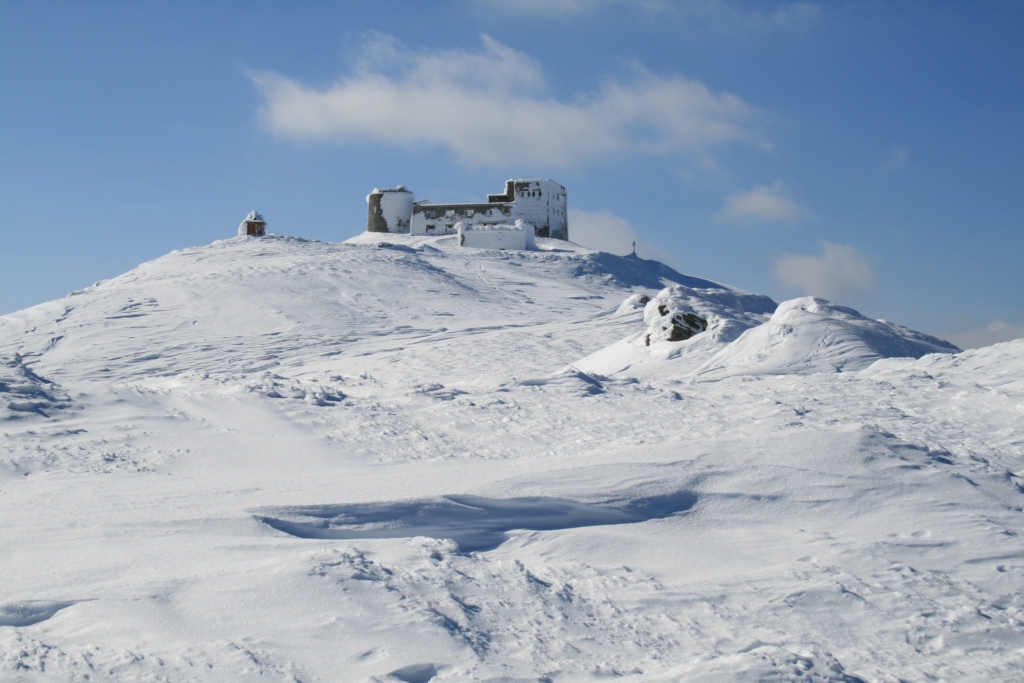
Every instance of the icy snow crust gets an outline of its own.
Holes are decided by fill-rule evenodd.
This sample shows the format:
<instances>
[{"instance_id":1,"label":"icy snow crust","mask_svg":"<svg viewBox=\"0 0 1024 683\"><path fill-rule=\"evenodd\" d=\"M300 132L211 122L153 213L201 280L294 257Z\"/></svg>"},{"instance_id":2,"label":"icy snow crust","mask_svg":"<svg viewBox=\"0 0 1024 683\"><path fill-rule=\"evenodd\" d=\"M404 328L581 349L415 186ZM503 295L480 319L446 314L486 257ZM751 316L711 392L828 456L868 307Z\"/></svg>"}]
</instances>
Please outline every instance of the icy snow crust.
<instances>
[{"instance_id":1,"label":"icy snow crust","mask_svg":"<svg viewBox=\"0 0 1024 683\"><path fill-rule=\"evenodd\" d=\"M563 241L538 239L536 251L460 250L453 238L364 235L345 244L243 237L176 252L63 299L0 318L0 680L588 681L764 681L1017 680L1024 661L1024 340L961 353L943 342L814 298L781 303L681 274L655 262L591 252ZM646 336L683 313L700 317L708 328L681 342Z\"/></svg>"}]
</instances>

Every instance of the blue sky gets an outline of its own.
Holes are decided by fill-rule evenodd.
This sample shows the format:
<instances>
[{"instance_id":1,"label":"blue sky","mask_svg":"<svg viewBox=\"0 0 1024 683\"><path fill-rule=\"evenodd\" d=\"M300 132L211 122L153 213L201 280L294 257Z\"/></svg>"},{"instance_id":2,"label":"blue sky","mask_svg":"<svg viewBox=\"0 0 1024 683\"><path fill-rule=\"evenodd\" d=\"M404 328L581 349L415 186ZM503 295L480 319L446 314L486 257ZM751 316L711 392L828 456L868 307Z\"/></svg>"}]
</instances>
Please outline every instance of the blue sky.
<instances>
[{"instance_id":1,"label":"blue sky","mask_svg":"<svg viewBox=\"0 0 1024 683\"><path fill-rule=\"evenodd\" d=\"M551 177L568 187L571 237L586 245L626 254L635 238L642 253L679 269L783 300L810 292L970 347L1024 335L1024 2L782 2L617 0L469 1L461 2L86 2L0 2L0 314L53 299L176 249L231 236L249 209L263 211L273 232L329 241L342 241L365 227L365 195L374 187L404 184L431 201L479 200L512 177Z\"/></svg>"}]
</instances>

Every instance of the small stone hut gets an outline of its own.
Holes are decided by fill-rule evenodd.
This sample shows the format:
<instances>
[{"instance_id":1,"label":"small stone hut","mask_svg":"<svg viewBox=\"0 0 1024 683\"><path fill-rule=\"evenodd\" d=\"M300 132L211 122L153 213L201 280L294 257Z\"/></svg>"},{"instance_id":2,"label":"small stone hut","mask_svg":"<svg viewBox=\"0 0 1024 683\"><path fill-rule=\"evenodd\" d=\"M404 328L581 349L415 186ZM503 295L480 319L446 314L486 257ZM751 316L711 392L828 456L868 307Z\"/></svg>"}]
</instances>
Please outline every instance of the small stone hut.
<instances>
[{"instance_id":1,"label":"small stone hut","mask_svg":"<svg viewBox=\"0 0 1024 683\"><path fill-rule=\"evenodd\" d=\"M238 236L250 235L255 236L265 236L266 222L261 214L254 210L250 212L240 224L238 230Z\"/></svg>"}]
</instances>

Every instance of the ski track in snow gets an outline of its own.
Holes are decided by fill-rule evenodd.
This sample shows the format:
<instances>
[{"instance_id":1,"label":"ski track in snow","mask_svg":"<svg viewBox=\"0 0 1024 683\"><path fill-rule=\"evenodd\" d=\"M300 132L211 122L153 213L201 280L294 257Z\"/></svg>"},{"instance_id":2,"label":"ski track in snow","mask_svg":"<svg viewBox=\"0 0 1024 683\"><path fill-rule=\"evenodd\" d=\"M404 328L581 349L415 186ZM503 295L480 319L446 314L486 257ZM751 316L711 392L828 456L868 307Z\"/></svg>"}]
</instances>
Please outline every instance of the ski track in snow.
<instances>
[{"instance_id":1,"label":"ski track in snow","mask_svg":"<svg viewBox=\"0 0 1024 683\"><path fill-rule=\"evenodd\" d=\"M341 245L284 238L241 238L183 250L65 298L0 318L0 678L7 680L234 680L453 681L470 680L819 681L1016 680L1024 660L1024 340L964 353L877 360L880 348L931 349L939 341L817 301L791 302L773 319L765 300L682 275L657 263L590 252L548 239L532 253L459 250L446 238L391 238L389 247L366 235ZM689 340L643 345L644 331L664 319L629 296L654 296L674 282L658 301L709 320L708 331Z\"/></svg>"}]
</instances>

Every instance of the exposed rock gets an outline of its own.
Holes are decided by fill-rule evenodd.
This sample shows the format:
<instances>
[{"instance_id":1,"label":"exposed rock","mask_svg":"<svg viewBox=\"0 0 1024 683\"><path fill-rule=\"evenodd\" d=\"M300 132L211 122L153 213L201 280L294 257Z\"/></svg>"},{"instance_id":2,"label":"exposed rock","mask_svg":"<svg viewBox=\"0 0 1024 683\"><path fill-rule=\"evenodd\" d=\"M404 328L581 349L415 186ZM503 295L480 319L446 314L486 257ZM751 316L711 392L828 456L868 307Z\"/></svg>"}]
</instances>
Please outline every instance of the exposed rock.
<instances>
[{"instance_id":1,"label":"exposed rock","mask_svg":"<svg viewBox=\"0 0 1024 683\"><path fill-rule=\"evenodd\" d=\"M645 308L645 321L648 325L648 330L644 336L644 342L646 346L650 346L652 342L667 341L673 342L684 341L708 329L708 322L706 318L699 316L691 309L686 301L675 297L659 295L655 300L648 302Z\"/></svg>"}]
</instances>

